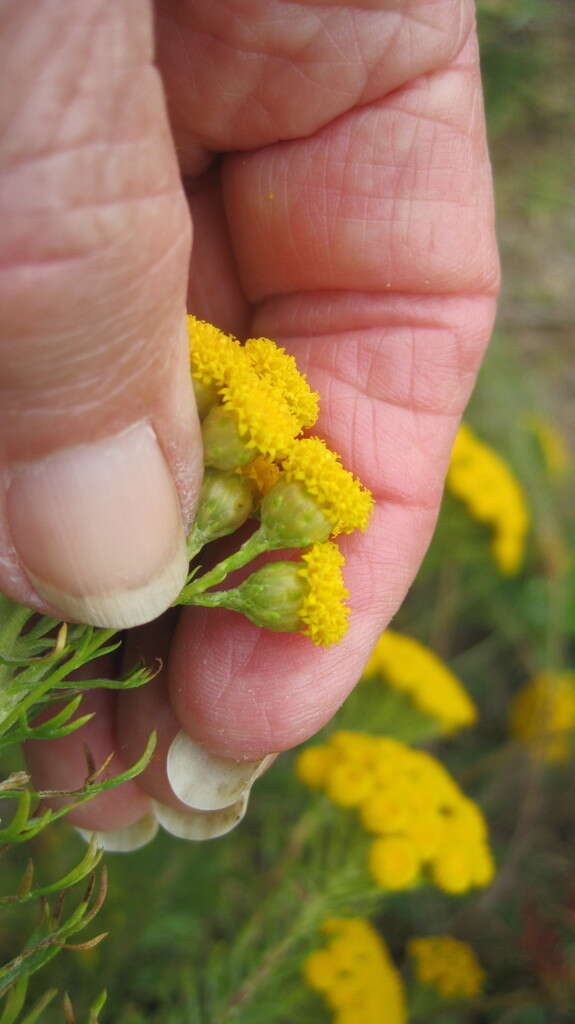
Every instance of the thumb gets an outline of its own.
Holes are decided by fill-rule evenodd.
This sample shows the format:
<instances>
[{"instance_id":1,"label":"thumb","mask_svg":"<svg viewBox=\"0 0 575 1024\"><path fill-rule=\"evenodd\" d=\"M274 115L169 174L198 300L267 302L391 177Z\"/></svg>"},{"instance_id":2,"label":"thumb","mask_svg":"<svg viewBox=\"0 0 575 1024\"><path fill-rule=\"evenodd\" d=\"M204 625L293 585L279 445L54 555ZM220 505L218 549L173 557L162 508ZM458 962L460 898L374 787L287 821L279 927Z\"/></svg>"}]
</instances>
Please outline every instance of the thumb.
<instances>
[{"instance_id":1,"label":"thumb","mask_svg":"<svg viewBox=\"0 0 575 1024\"><path fill-rule=\"evenodd\" d=\"M93 624L121 628L150 620L165 609L181 588L186 575L185 523L192 511L201 473L201 451L187 364L185 313L190 224L165 110L161 83L152 62L152 16L148 0L83 0L83 4L63 4L58 0L8 0L3 4L0 67L9 88L0 89L0 219L0 589L23 604Z\"/></svg>"}]
</instances>

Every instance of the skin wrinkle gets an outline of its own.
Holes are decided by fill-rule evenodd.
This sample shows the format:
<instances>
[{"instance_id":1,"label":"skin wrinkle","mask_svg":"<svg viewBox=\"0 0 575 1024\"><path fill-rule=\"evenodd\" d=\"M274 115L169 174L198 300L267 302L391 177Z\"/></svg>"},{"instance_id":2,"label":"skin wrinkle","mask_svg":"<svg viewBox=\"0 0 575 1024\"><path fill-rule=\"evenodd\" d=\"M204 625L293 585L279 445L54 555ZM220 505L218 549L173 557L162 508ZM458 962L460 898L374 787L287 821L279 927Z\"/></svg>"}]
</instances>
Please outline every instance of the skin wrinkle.
<instances>
[{"instance_id":1,"label":"skin wrinkle","mask_svg":"<svg viewBox=\"0 0 575 1024\"><path fill-rule=\"evenodd\" d=\"M23 78L31 87L26 99L36 107L33 115L11 105L11 113L17 122L18 138L21 139L21 125L23 116L35 124L34 136L25 135L26 145L40 146L48 130L51 141L56 134L64 144L72 128L72 138L93 130L95 115L100 121L107 110L112 114L115 110L116 116L107 120L118 130L118 111L124 108L117 103L121 96L125 103L125 83L134 70L151 59L151 40L144 46L130 46L133 35L124 30L116 51L122 69L115 75L110 67L107 79L108 89L107 94L94 90L94 102L89 110L83 105L83 116L78 118L75 100L89 97L87 86L92 67L97 70L100 56L93 22L100 23L102 19L98 10L89 24L79 26L77 15L72 23L67 16L64 26L54 25L55 41L42 40L41 52L32 64L37 70L35 77ZM113 45L119 33L106 30L106 38L101 48L105 54L107 67L113 56ZM27 34L25 25L15 41L18 53L22 39L34 37L34 33ZM110 97L110 88L115 76L119 96ZM54 4L47 4L43 5L51 8L51 18L44 23L49 29L54 19ZM4 135L4 153L8 151L9 136ZM116 5L121 17L126 4ZM10 95L19 96L19 89L14 89ZM22 78L21 72L16 78L20 86ZM138 9L144 10L143 5L138 2ZM157 72L150 67L150 71L157 77ZM133 60L128 59L134 50Z\"/></svg>"},{"instance_id":2,"label":"skin wrinkle","mask_svg":"<svg viewBox=\"0 0 575 1024\"><path fill-rule=\"evenodd\" d=\"M481 293L452 292L438 295L413 291L359 291L326 288L294 291L271 296L265 299L256 310L254 329L287 340L298 338L309 340L316 338L321 339L325 334L351 332L373 328L381 328L418 326L450 329L455 307L465 303L466 333L469 333L467 305L494 305L494 299ZM298 309L305 303L305 315L313 319L313 328L304 321L303 313ZM433 307L437 307L437 319L427 319ZM476 357L469 368L477 369L481 360ZM446 299L449 299L449 316L446 316ZM478 316L475 312L471 319L473 324ZM471 356L476 347L474 339ZM287 315L288 311L292 313L291 321ZM420 312L425 306L425 314Z\"/></svg>"},{"instance_id":3,"label":"skin wrinkle","mask_svg":"<svg viewBox=\"0 0 575 1024\"><path fill-rule=\"evenodd\" d=\"M369 240L375 244L375 227L378 222L382 224L382 216L385 222L389 219L390 228L396 227L395 237L390 240L391 244L395 243L399 250L400 256L399 266L401 270L408 262L412 262L414 254L417 257L427 249L436 247L435 234L429 226L427 217L422 208L428 204L428 197L424 197L425 200L414 203L413 199L406 199L403 203L395 197L392 203L391 197L393 188L389 189L390 199L388 203L389 213L381 209L382 205L381 195L389 194L383 189L379 188L370 205L370 215L369 225L370 233ZM345 223L348 227L354 223L354 198L342 200L339 196L336 203L339 210L339 217L335 216L337 211L330 210L330 220L333 225L332 231L338 230L337 244L341 247L353 245L357 248L359 244L359 237L348 240L341 236L342 228L342 204L346 203L344 207L346 216ZM332 142L333 132L333 125L329 135L324 139L326 147L322 155L323 159L313 159L313 168L320 168L328 162L328 157L331 172L334 153L341 152L342 146L349 147L349 140L342 142L341 135L341 122L337 127L340 134L335 136L335 142ZM292 152L299 162L293 166L293 171L290 183L294 200L298 190L304 188L309 180L309 170L306 171L301 162L301 151L299 143L289 143ZM429 272L430 290L434 289L438 291L442 291L442 280L447 282L448 276L450 285L452 285L452 267L446 258L447 251L442 243L439 252L442 258L433 275ZM258 282L257 290L252 284L251 291L253 296L261 300L273 291L277 293L277 275L273 275L276 279L273 283L269 280L265 284ZM441 211L452 204L448 183L444 181L441 197L441 210L438 203L438 196L434 196L436 213L435 220L441 217L443 222ZM416 214L415 204L417 208L417 218L414 222L416 229L417 253L411 248L410 235L406 235L409 223L409 218L414 218ZM303 207L298 213L298 232L300 236L300 244L307 243L306 227L302 220ZM236 227L235 219L236 203L235 190L244 180L245 172L241 171L237 185L234 178L234 203L232 209L232 229ZM484 275L485 285L489 288L493 281L493 273L490 266L481 269ZM479 291L483 286L483 282L470 272L464 276L469 280L473 279ZM269 277L269 273L258 258L255 252L251 262L260 267ZM466 155L465 160L460 161L459 172L463 175L465 171L465 166L469 158ZM313 196L317 190L312 188L312 195L308 197L310 212L313 205ZM490 249L492 240L489 234L486 238L486 250ZM381 128L385 131L385 126L390 122L387 112ZM402 187L407 196L409 189L409 178ZM337 176L335 180L330 182L332 189L337 192ZM408 247L407 253L401 255L401 245L405 246L407 241ZM463 275L458 290L465 290L464 279ZM287 289L290 285L290 281L283 278L282 281ZM290 249L286 244L285 249L287 259L290 253ZM448 224L441 224L441 231L445 232ZM341 187L340 195L345 195L345 188ZM480 256L471 254L469 261ZM459 212L461 204L452 207ZM380 232L380 243L385 241ZM236 226L241 229L241 220ZM235 166L234 174L240 170ZM344 274L342 265L339 273ZM314 148L317 155L317 143ZM398 167L398 174L401 175L401 171ZM271 224L266 228L269 232ZM369 248L364 251L369 254ZM369 260L369 255L363 261ZM462 272L464 266L460 264ZM405 161L408 167L407 156ZM386 272L384 267L381 273ZM362 222L361 230L364 230ZM372 272L375 272L375 264ZM337 282L330 282L330 287L332 284ZM476 207L474 203L472 210ZM469 263L471 269L473 264ZM337 159L335 165L337 169ZM397 183L394 188L398 188ZM476 248L481 249L481 245Z\"/></svg>"},{"instance_id":4,"label":"skin wrinkle","mask_svg":"<svg viewBox=\"0 0 575 1024\"><path fill-rule=\"evenodd\" d=\"M383 60L382 51L387 53L390 45L400 54L407 52L407 46L398 47L398 34L404 25L419 24L411 11L351 11L347 9L331 11L321 19L322 39L326 34L326 24L334 23L334 30L331 34L335 37L339 25L339 36L350 37L349 20L359 34L362 26L364 38L373 46L372 69L376 81L370 86L363 81L356 84L352 93L356 105L385 95L412 79L414 75L413 65L405 61L406 69L402 77L383 86L376 83L387 75L386 66L397 67L397 61ZM294 91L287 81L280 86L277 81L277 68L271 75L266 72L265 60L278 60L278 55L267 34L267 18L260 22L256 16L256 25L250 27L250 47L253 52L255 38L263 37L256 52L264 57L262 67L258 68L258 83L264 83L266 108L270 109L273 116L268 127L268 134L262 134L250 141L246 136L235 144L240 148L247 149L284 138L306 137L341 114L350 109L349 92L347 102L331 105L330 114L307 124L301 124L302 117L311 117L310 103L299 105L298 121L292 125L282 124L282 107L287 85L289 91ZM472 31L473 13L469 3L458 3L458 20L460 27L458 34L454 34L451 21L447 17L445 4L439 5L438 16L443 23L436 30L437 38L430 39L436 24L423 20L420 44L410 47L420 60L422 52L427 56L417 68L418 75L451 60L463 45L466 37ZM167 18L160 14L157 21L169 33L164 36L160 35L160 56L168 45L182 39L185 24L189 30L189 39L186 43L185 63L187 68L193 67L192 49L205 51L205 40L200 47L200 37L208 34L204 15L201 9L186 12L185 7L181 15L182 23L174 37L167 27L175 25L176 12ZM171 97L172 115L177 134L183 127L178 109L178 99L184 88L202 95L203 87L196 70L192 79L184 85L185 77L180 72L178 83L168 81L168 93ZM249 124L249 91L253 100L260 101L255 82L251 80L249 89L244 86L243 93L247 98L248 108L242 103L241 112L236 108L219 112L219 124L235 131L236 123ZM220 33L214 30L212 13L209 19L211 36L218 39L218 44L229 50L244 46L242 39L238 41L234 31L234 14L226 4L227 20L220 16ZM195 141L210 149L234 148L225 142L223 138L209 138L203 129L198 128ZM382 25L389 26L391 15L395 15L393 28L390 33L390 40L382 41ZM225 80L232 71L232 65L226 66L220 84L220 96L227 94ZM340 90L341 69L337 61L334 66L338 73L330 88ZM294 65L297 61L298 49L292 45L292 49L285 59ZM270 101L272 87L278 91L279 111ZM201 123L197 119L186 122L186 131L193 134L193 125ZM176 8L165 0L163 10L181 12L183 8ZM363 67L362 78L365 79L367 54L363 54L362 62ZM312 55L316 65L322 60L319 54ZM314 83L316 96L319 83L316 76ZM204 111L198 106L198 112L202 120ZM211 8L217 13L224 5ZM296 22L292 21L289 26L293 29ZM286 47L283 37L280 45ZM178 69L172 73L178 77ZM293 15L297 19L297 9Z\"/></svg>"},{"instance_id":5,"label":"skin wrinkle","mask_svg":"<svg viewBox=\"0 0 575 1024\"><path fill-rule=\"evenodd\" d=\"M471 375L467 374L466 379L468 387L459 389L464 393L453 396L452 401L456 404L455 408L445 409L445 402L435 402L428 404L415 398L415 376L418 372L414 365L414 351L416 344L415 340L410 347L412 371L410 377L410 392L408 396L392 398L389 394L384 398L370 387L370 380L373 375L373 371L362 373L357 372L356 380L364 382L359 385L353 383L355 364L348 373L335 366L331 366L329 370L330 375L333 379L358 390L359 397L369 398L386 406L407 410L417 415L429 415L448 418L461 415L468 398L468 392L471 385ZM370 353L373 368L381 357L375 346ZM317 362L316 366L321 367L321 363Z\"/></svg>"},{"instance_id":6,"label":"skin wrinkle","mask_svg":"<svg viewBox=\"0 0 575 1024\"><path fill-rule=\"evenodd\" d=\"M71 375L70 384L80 392L83 388L93 389L97 379L105 379L106 387L118 378L118 369L126 374L126 367L132 365L133 376L143 376L142 371L154 363L163 364L166 359L165 347L158 346L155 332L151 331L149 336L141 342L130 336L134 330L134 318L129 305L126 301L124 317L128 322L128 331L119 332L117 314L112 321L103 319L100 336L95 336L92 346L88 348L78 345L78 329L69 328L67 334L58 330L58 343L64 365L68 367ZM41 371L44 364L58 388L62 388L62 372L59 366L54 366L50 346L46 346L46 335L37 337L37 346L33 345L32 339L28 333L27 342L35 361L36 374L33 383L35 389L42 383L42 391L48 396L49 383ZM153 285L153 276L163 272L164 264L169 262L182 244L182 239L177 239L159 258L146 275L148 283ZM0 344L3 360L3 378L0 390L14 389L14 381L8 378L10 364L7 360L11 345L10 341ZM94 367L94 379L87 378L85 370L92 363ZM141 289L142 281L131 284L137 294ZM109 358L103 368L101 356L104 352ZM24 368L22 367L24 385L29 381ZM82 373L74 376L75 367L82 367ZM107 323L114 328L112 332L106 330ZM22 266L11 268L17 273ZM128 298L128 292L124 290L124 300ZM110 337L114 337L114 344L110 344ZM16 358L16 367L21 362ZM69 337L69 345L64 344ZM60 396L64 392L56 391ZM0 284L2 275L0 267Z\"/></svg>"}]
</instances>

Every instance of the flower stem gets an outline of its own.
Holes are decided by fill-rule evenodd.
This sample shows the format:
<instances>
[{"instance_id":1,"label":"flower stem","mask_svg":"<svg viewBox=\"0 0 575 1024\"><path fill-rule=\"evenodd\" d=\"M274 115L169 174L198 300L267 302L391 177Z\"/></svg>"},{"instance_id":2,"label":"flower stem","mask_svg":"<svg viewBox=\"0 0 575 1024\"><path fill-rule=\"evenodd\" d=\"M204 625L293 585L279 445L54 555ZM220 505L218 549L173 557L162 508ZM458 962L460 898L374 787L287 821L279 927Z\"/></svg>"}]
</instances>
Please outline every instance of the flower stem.
<instances>
[{"instance_id":1,"label":"flower stem","mask_svg":"<svg viewBox=\"0 0 575 1024\"><path fill-rule=\"evenodd\" d=\"M242 545L238 550L203 575L196 578L184 588L174 603L176 605L198 604L197 597L210 587L218 585L224 581L230 573L244 566L261 554L272 549L266 533L263 527L259 527Z\"/></svg>"}]
</instances>

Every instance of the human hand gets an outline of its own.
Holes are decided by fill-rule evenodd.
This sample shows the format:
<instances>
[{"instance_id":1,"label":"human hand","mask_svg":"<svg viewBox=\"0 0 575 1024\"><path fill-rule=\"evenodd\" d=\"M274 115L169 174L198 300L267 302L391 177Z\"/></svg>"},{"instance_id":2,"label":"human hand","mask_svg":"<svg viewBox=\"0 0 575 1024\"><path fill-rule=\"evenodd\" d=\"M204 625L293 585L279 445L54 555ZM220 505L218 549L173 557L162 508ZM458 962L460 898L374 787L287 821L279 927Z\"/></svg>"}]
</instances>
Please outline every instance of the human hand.
<instances>
[{"instance_id":1,"label":"human hand","mask_svg":"<svg viewBox=\"0 0 575 1024\"><path fill-rule=\"evenodd\" d=\"M0 515L0 589L42 612L118 627L142 623L164 611L184 582L184 540L201 480L201 450L187 367L184 305L238 336L269 335L293 354L322 399L318 431L375 494L378 505L367 533L343 539L352 626L341 645L318 651L303 637L266 633L228 611L188 609L128 634L124 656L165 657L164 672L140 692L89 695L84 704L99 713L85 728L63 740L29 745L27 758L43 788L80 785L85 769L81 742L88 742L97 762L116 749L113 774L139 756L151 728L159 731L158 751L143 776L73 812L75 824L108 833L108 846L135 844L150 826L150 798L160 802L166 826L180 835L210 830L222 815L194 814L175 798L165 772L166 751L181 728L208 753L209 781L193 783L188 744L175 770L190 807L210 805L213 783L227 767L218 758L256 761L304 740L330 718L357 679L374 641L396 611L421 562L434 526L451 445L492 325L498 273L472 0L384 0L348 5L156 1L157 74L152 65L152 10L144 0L66 5L56 0L4 0L1 65L8 83L0 109L3 143L0 159L0 343L3 506ZM190 225L188 202L195 232L189 275ZM171 129L164 111L162 85L168 97Z\"/></svg>"}]
</instances>

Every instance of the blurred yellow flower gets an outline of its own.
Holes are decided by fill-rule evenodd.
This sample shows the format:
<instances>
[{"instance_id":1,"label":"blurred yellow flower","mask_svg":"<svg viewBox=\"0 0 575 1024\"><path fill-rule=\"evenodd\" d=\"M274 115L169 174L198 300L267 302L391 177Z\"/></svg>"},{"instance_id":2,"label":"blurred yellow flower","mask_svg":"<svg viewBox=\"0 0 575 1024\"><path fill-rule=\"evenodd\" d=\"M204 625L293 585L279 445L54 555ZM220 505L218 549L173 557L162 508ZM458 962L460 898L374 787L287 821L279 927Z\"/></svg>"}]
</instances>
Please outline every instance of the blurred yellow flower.
<instances>
[{"instance_id":1,"label":"blurred yellow flower","mask_svg":"<svg viewBox=\"0 0 575 1024\"><path fill-rule=\"evenodd\" d=\"M385 943L370 923L362 918L348 919L333 918L326 921L322 930L330 937L327 946L310 954L304 964L304 976L309 986L320 993L330 1008L334 1010L333 1024L396 1024L406 1024L407 1017L402 980L390 957Z\"/></svg>"},{"instance_id":2,"label":"blurred yellow flower","mask_svg":"<svg viewBox=\"0 0 575 1024\"><path fill-rule=\"evenodd\" d=\"M478 438L467 424L462 424L455 439L446 484L450 492L465 503L471 515L478 520L491 526L493 530L492 553L495 561L502 573L512 575L519 571L524 557L525 540L529 524L529 512L525 493L511 469L497 452Z\"/></svg>"},{"instance_id":3,"label":"blurred yellow flower","mask_svg":"<svg viewBox=\"0 0 575 1024\"><path fill-rule=\"evenodd\" d=\"M487 827L482 813L475 803L465 796L441 763L425 752L414 750L396 740L358 732L336 732L323 744L306 748L296 760L296 771L300 780L306 784L323 790L332 801L342 807L357 808L363 827L376 837L368 853L368 867L377 884L386 890L402 890L429 879L447 893L460 894L476 886L487 886L494 876L494 863L488 843Z\"/></svg>"},{"instance_id":4,"label":"blurred yellow flower","mask_svg":"<svg viewBox=\"0 0 575 1024\"><path fill-rule=\"evenodd\" d=\"M416 978L423 984L433 988L446 999L473 999L479 996L483 990L485 979L485 973L481 967L473 950L468 944L449 936L437 936L426 938L415 938L408 943L408 951L414 963Z\"/></svg>"},{"instance_id":5,"label":"blurred yellow flower","mask_svg":"<svg viewBox=\"0 0 575 1024\"><path fill-rule=\"evenodd\" d=\"M476 708L456 676L439 658L434 652L411 637L388 629L379 639L364 672L364 678L378 676L391 687L407 694L422 711L439 720L445 732L449 733L473 724L477 718Z\"/></svg>"},{"instance_id":6,"label":"blurred yellow flower","mask_svg":"<svg viewBox=\"0 0 575 1024\"><path fill-rule=\"evenodd\" d=\"M513 736L527 746L534 756L546 762L560 762L568 760L571 755L575 725L575 672L554 673L550 672L541 672L519 692L512 703L510 715L510 728Z\"/></svg>"},{"instance_id":7,"label":"blurred yellow flower","mask_svg":"<svg viewBox=\"0 0 575 1024\"><path fill-rule=\"evenodd\" d=\"M395 891L404 890L412 886L419 880L421 863L415 843L408 837L401 835L389 835L375 840L372 844L369 851L369 867L371 875L380 887L389 891Z\"/></svg>"}]
</instances>

